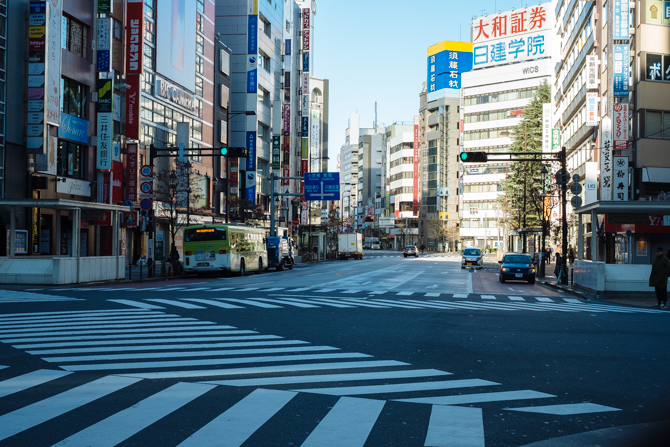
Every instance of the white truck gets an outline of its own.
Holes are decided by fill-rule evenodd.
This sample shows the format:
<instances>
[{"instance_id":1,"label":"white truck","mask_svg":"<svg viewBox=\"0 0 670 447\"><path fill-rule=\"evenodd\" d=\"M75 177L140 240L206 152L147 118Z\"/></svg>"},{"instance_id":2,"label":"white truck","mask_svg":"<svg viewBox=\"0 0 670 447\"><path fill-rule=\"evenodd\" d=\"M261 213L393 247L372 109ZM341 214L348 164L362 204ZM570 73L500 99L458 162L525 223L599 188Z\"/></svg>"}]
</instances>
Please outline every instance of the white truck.
<instances>
[{"instance_id":1,"label":"white truck","mask_svg":"<svg viewBox=\"0 0 670 447\"><path fill-rule=\"evenodd\" d=\"M366 237L364 240L364 249L368 249L379 250L381 249L381 242L379 238L377 237Z\"/></svg>"},{"instance_id":2,"label":"white truck","mask_svg":"<svg viewBox=\"0 0 670 447\"><path fill-rule=\"evenodd\" d=\"M362 259L363 255L363 236L359 233L344 233L342 234L338 234L338 259L345 259L352 258L357 259Z\"/></svg>"}]
</instances>

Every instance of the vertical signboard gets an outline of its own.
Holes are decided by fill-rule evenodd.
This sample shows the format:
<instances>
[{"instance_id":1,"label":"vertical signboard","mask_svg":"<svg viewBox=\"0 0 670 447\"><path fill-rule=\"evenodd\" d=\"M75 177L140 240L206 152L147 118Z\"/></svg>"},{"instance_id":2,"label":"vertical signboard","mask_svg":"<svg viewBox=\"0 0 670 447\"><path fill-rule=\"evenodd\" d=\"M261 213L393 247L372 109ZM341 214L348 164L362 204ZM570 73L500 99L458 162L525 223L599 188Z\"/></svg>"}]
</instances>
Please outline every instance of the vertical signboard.
<instances>
[{"instance_id":1,"label":"vertical signboard","mask_svg":"<svg viewBox=\"0 0 670 447\"><path fill-rule=\"evenodd\" d=\"M26 144L27 154L47 154L47 133L45 111L47 107L46 103L48 95L46 91L46 85L48 78L47 70L50 65L47 60L49 54L47 46L48 38L48 31L46 18L49 12L49 4L42 2L37 3L31 3L29 21L31 25L28 34L28 47L29 51L28 64L28 82Z\"/></svg>"},{"instance_id":2,"label":"vertical signboard","mask_svg":"<svg viewBox=\"0 0 670 447\"><path fill-rule=\"evenodd\" d=\"M127 0L126 25L126 75L137 75L142 74L143 38L144 12L144 4L143 0Z\"/></svg>"},{"instance_id":3,"label":"vertical signboard","mask_svg":"<svg viewBox=\"0 0 670 447\"><path fill-rule=\"evenodd\" d=\"M561 130L557 128L552 128L554 129L551 129L552 136L551 143L551 150L552 152L556 152L560 150L561 146Z\"/></svg>"},{"instance_id":4,"label":"vertical signboard","mask_svg":"<svg viewBox=\"0 0 670 447\"><path fill-rule=\"evenodd\" d=\"M248 54L258 54L258 15L249 15L248 18Z\"/></svg>"},{"instance_id":5,"label":"vertical signboard","mask_svg":"<svg viewBox=\"0 0 670 447\"><path fill-rule=\"evenodd\" d=\"M59 126L61 121L61 56L62 36L61 32L62 26L62 0L49 0L49 7L46 42L47 70L46 95L47 112L46 117L48 124L55 126Z\"/></svg>"},{"instance_id":6,"label":"vertical signboard","mask_svg":"<svg viewBox=\"0 0 670 447\"><path fill-rule=\"evenodd\" d=\"M597 201L597 176L598 164L595 162L585 162L585 197L584 204L587 205L593 203Z\"/></svg>"},{"instance_id":7,"label":"vertical signboard","mask_svg":"<svg viewBox=\"0 0 670 447\"><path fill-rule=\"evenodd\" d=\"M310 14L311 12L309 8L305 8L301 11L303 11L302 18L302 29L310 29L310 22L311 16Z\"/></svg>"},{"instance_id":8,"label":"vertical signboard","mask_svg":"<svg viewBox=\"0 0 670 447\"><path fill-rule=\"evenodd\" d=\"M113 125L112 113L97 113L97 158L96 169L101 170L112 170L112 147Z\"/></svg>"},{"instance_id":9,"label":"vertical signboard","mask_svg":"<svg viewBox=\"0 0 670 447\"><path fill-rule=\"evenodd\" d=\"M630 36L629 27L629 0L613 0L613 40L628 40Z\"/></svg>"},{"instance_id":10,"label":"vertical signboard","mask_svg":"<svg viewBox=\"0 0 670 447\"><path fill-rule=\"evenodd\" d=\"M413 161L414 165L413 166L413 215L418 217L419 205L418 199L419 187L419 174L420 176L419 167L420 156L419 143L419 125L418 118L415 116L414 121L413 156L414 154Z\"/></svg>"},{"instance_id":11,"label":"vertical signboard","mask_svg":"<svg viewBox=\"0 0 670 447\"><path fill-rule=\"evenodd\" d=\"M628 201L629 180L628 173L628 156L623 156L621 157L613 157L613 201Z\"/></svg>"},{"instance_id":12,"label":"vertical signboard","mask_svg":"<svg viewBox=\"0 0 670 447\"><path fill-rule=\"evenodd\" d=\"M629 128L629 115L628 104L616 103L613 106L613 130L614 150L628 150Z\"/></svg>"},{"instance_id":13,"label":"vertical signboard","mask_svg":"<svg viewBox=\"0 0 670 447\"><path fill-rule=\"evenodd\" d=\"M310 150L315 158L320 156L319 150L320 148L321 112L317 110L313 110L311 116L310 137L309 135L310 145Z\"/></svg>"},{"instance_id":14,"label":"vertical signboard","mask_svg":"<svg viewBox=\"0 0 670 447\"><path fill-rule=\"evenodd\" d=\"M613 45L614 49L614 68L613 97L629 97L629 47L628 43L623 45Z\"/></svg>"},{"instance_id":15,"label":"vertical signboard","mask_svg":"<svg viewBox=\"0 0 670 447\"><path fill-rule=\"evenodd\" d=\"M597 126L599 117L598 110L598 92L588 92L586 95L586 110L587 116L585 126Z\"/></svg>"},{"instance_id":16,"label":"vertical signboard","mask_svg":"<svg viewBox=\"0 0 670 447\"><path fill-rule=\"evenodd\" d=\"M98 72L109 72L111 69L111 54L112 18L97 18L97 39L96 43L97 47L97 55L96 68Z\"/></svg>"},{"instance_id":17,"label":"vertical signboard","mask_svg":"<svg viewBox=\"0 0 670 447\"><path fill-rule=\"evenodd\" d=\"M461 74L472 70L472 44L467 42L457 42L445 41L428 48L427 85L428 93L435 92L442 89L461 89Z\"/></svg>"},{"instance_id":18,"label":"vertical signboard","mask_svg":"<svg viewBox=\"0 0 670 447\"><path fill-rule=\"evenodd\" d=\"M126 175L127 179L126 199L132 202L136 202L138 197L137 195L138 181L138 143L132 143L127 145Z\"/></svg>"},{"instance_id":19,"label":"vertical signboard","mask_svg":"<svg viewBox=\"0 0 670 447\"><path fill-rule=\"evenodd\" d=\"M308 29L303 29L302 34L302 48L303 52L310 51L310 30Z\"/></svg>"},{"instance_id":20,"label":"vertical signboard","mask_svg":"<svg viewBox=\"0 0 670 447\"><path fill-rule=\"evenodd\" d=\"M304 52L302 56L303 66L302 70L305 72L309 72L310 71L309 56L309 52Z\"/></svg>"},{"instance_id":21,"label":"vertical signboard","mask_svg":"<svg viewBox=\"0 0 670 447\"><path fill-rule=\"evenodd\" d=\"M608 117L604 117L602 120L602 128L600 142L601 149L600 156L600 201L607 201L612 200L612 120Z\"/></svg>"},{"instance_id":22,"label":"vertical signboard","mask_svg":"<svg viewBox=\"0 0 670 447\"><path fill-rule=\"evenodd\" d=\"M276 135L272 137L272 167L273 171L276 170L280 170L281 141L281 136Z\"/></svg>"},{"instance_id":23,"label":"vertical signboard","mask_svg":"<svg viewBox=\"0 0 670 447\"><path fill-rule=\"evenodd\" d=\"M550 152L552 145L552 133L551 120L552 110L551 103L543 103L542 122L542 150L545 152Z\"/></svg>"},{"instance_id":24,"label":"vertical signboard","mask_svg":"<svg viewBox=\"0 0 670 447\"><path fill-rule=\"evenodd\" d=\"M140 102L140 75L128 75L126 78L126 84L128 85L126 89L126 126L125 133L127 138L135 140L139 140Z\"/></svg>"},{"instance_id":25,"label":"vertical signboard","mask_svg":"<svg viewBox=\"0 0 670 447\"><path fill-rule=\"evenodd\" d=\"M588 55L586 63L586 72L587 76L586 83L586 88L590 90L591 89L597 89L598 87L599 80L597 68L598 64L598 55Z\"/></svg>"},{"instance_id":26,"label":"vertical signboard","mask_svg":"<svg viewBox=\"0 0 670 447\"><path fill-rule=\"evenodd\" d=\"M245 198L250 202L249 206L255 206L256 202L256 141L257 133L254 131L248 131L246 134L246 148L248 149L249 153L246 166L246 175L245 179L246 185L246 191Z\"/></svg>"},{"instance_id":27,"label":"vertical signboard","mask_svg":"<svg viewBox=\"0 0 670 447\"><path fill-rule=\"evenodd\" d=\"M290 110L290 103L287 103L283 105L283 131L284 135L290 135L290 123L291 119Z\"/></svg>"}]
</instances>

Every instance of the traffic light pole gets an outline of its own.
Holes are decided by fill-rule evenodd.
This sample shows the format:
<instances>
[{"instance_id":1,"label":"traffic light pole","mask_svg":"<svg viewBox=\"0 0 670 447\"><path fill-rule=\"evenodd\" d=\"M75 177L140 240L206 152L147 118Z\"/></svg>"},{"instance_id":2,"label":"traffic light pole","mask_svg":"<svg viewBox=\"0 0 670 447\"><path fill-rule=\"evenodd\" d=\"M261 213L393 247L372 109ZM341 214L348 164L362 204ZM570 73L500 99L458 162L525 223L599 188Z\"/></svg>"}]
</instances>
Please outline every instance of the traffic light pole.
<instances>
[{"instance_id":1,"label":"traffic light pole","mask_svg":"<svg viewBox=\"0 0 670 447\"><path fill-rule=\"evenodd\" d=\"M567 182L561 184L561 199L562 221L562 244L561 249L562 259L561 257L562 265L560 266L561 278L561 284L568 285L567 268L568 234L567 215ZM561 170L565 173L567 173L567 156L566 147L562 147L560 154Z\"/></svg>"},{"instance_id":2,"label":"traffic light pole","mask_svg":"<svg viewBox=\"0 0 670 447\"><path fill-rule=\"evenodd\" d=\"M270 199L270 205L271 209L270 216L270 236L277 236L277 230L275 226L275 197L288 196L294 197L298 197L303 194L297 193L279 193L275 192L275 180L303 180L303 177L279 177L273 171L270 175L271 194Z\"/></svg>"}]
</instances>

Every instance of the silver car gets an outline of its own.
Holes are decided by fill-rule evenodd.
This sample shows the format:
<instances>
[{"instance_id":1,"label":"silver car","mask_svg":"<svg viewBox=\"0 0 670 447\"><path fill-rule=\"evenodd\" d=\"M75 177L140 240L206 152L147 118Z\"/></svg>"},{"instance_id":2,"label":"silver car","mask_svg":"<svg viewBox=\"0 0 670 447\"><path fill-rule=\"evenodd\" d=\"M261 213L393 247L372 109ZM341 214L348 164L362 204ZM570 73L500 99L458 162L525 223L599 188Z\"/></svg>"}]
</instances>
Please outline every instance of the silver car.
<instances>
[{"instance_id":1,"label":"silver car","mask_svg":"<svg viewBox=\"0 0 670 447\"><path fill-rule=\"evenodd\" d=\"M466 248L463 252L461 264L461 268L469 267L483 269L483 261L482 250L478 248Z\"/></svg>"}]
</instances>

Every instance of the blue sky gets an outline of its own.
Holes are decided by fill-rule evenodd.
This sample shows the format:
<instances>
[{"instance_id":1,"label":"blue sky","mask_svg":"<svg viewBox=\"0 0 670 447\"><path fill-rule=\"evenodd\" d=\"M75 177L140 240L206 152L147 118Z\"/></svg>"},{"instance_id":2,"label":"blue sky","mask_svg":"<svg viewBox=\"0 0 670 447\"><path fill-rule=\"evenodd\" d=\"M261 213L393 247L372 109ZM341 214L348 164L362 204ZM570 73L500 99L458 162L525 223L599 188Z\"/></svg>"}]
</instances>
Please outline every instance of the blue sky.
<instances>
[{"instance_id":1,"label":"blue sky","mask_svg":"<svg viewBox=\"0 0 670 447\"><path fill-rule=\"evenodd\" d=\"M359 113L361 127L372 127L374 120L374 105L377 101L377 123L388 125L396 121L411 121L418 112L421 83L426 80L427 48L442 41L470 41L470 26L473 17L540 3L536 1L509 0L317 0L317 13L314 19L314 76L330 80L329 134L329 171L335 171L337 155L345 140L345 132L350 114Z\"/></svg>"}]
</instances>

